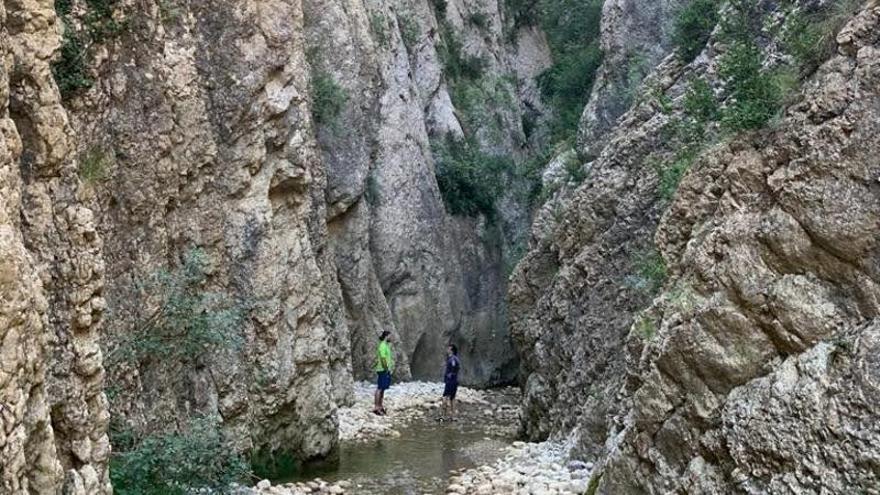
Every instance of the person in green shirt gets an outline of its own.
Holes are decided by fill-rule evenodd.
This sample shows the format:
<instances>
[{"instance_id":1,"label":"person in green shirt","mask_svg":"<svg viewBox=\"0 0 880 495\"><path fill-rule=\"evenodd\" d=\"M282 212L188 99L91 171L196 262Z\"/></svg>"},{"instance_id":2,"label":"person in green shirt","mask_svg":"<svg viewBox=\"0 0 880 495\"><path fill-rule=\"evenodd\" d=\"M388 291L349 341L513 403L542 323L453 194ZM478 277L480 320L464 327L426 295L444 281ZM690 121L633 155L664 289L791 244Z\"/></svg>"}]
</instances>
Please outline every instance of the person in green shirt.
<instances>
[{"instance_id":1,"label":"person in green shirt","mask_svg":"<svg viewBox=\"0 0 880 495\"><path fill-rule=\"evenodd\" d=\"M384 415L387 413L383 405L384 393L390 386L391 382L391 374L393 370L394 362L389 340L390 336L390 332L386 330L380 335L377 350L377 358L375 368L377 375L377 389L374 395L374 408L373 412L378 415Z\"/></svg>"}]
</instances>

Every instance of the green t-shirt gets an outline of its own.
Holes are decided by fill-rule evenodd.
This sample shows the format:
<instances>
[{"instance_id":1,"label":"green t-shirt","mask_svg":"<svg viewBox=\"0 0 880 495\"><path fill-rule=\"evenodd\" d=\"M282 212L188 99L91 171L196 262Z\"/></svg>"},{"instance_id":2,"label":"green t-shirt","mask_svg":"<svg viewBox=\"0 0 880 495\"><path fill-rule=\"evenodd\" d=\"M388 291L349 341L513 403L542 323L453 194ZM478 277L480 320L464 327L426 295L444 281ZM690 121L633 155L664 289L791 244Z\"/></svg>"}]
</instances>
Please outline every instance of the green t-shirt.
<instances>
[{"instance_id":1,"label":"green t-shirt","mask_svg":"<svg viewBox=\"0 0 880 495\"><path fill-rule=\"evenodd\" d=\"M377 358L376 362L375 371L392 371L394 364L390 344L386 341L381 341L378 346L377 351ZM388 367L387 370L383 368L382 363L383 357Z\"/></svg>"}]
</instances>

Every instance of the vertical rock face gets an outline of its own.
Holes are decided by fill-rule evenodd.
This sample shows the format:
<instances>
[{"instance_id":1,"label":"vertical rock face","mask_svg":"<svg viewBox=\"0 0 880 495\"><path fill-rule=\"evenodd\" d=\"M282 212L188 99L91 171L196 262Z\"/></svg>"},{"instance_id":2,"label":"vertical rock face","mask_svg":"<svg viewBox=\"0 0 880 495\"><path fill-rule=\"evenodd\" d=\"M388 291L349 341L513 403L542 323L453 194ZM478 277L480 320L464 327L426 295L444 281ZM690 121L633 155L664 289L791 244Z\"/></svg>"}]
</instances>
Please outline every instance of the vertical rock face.
<instances>
[{"instance_id":1,"label":"vertical rock face","mask_svg":"<svg viewBox=\"0 0 880 495\"><path fill-rule=\"evenodd\" d=\"M638 85L671 50L670 40L676 15L688 2L680 0L664 0L647 3L630 0L613 0L604 2L601 27L601 45L605 59L597 74L592 93L583 114L578 131L578 142L580 154L590 159L596 158L607 143L606 135L613 129L618 118L626 112L638 92Z\"/></svg>"},{"instance_id":2,"label":"vertical rock face","mask_svg":"<svg viewBox=\"0 0 880 495\"><path fill-rule=\"evenodd\" d=\"M144 11L132 5L117 12L128 26L112 43L97 69L100 83L76 100L73 115L83 155L98 155L107 173L89 184L105 246L109 300L115 316L108 323L108 349L114 359L121 352L114 342L123 342L156 311L157 295L138 288L163 268L179 266L184 255L195 247L206 252L206 290L233 299L243 310L243 323L236 330L242 345L177 362L170 360L133 363L122 360L113 368L114 412L122 427L148 432L201 415L217 415L242 449L286 450L305 458L328 454L336 444L335 404L348 400L351 382L346 321L341 314L340 293L327 236L323 196L326 178L314 141L310 116L301 5L298 1L275 2L200 2L169 16L154 5Z\"/></svg>"},{"instance_id":3,"label":"vertical rock face","mask_svg":"<svg viewBox=\"0 0 880 495\"><path fill-rule=\"evenodd\" d=\"M519 157L525 144L520 122L523 105L535 102L534 77L550 62L545 41L530 30L521 30L519 45L510 44L504 34L505 21L498 3L444 2L442 12L430 2L380 3L368 6L346 2L304 2L313 74L325 74L340 84L351 100L336 121L318 126L318 139L328 170L327 196L330 229L351 332L353 369L357 377L371 376L376 335L391 329L399 349L398 376L438 379L447 342L456 342L462 350L464 383L489 384L510 381L516 373L516 356L509 341L506 322L504 255L521 236L528 221L526 206L514 202L500 206L501 225L447 216L437 187L431 144L467 132L492 152ZM497 133L488 133L486 124L466 121L463 110L454 107L441 50L459 42L465 55L482 56L487 66L481 84L499 85L509 104L488 103L484 119L498 119ZM467 20L478 13L486 20L479 27Z\"/></svg>"},{"instance_id":4,"label":"vertical rock face","mask_svg":"<svg viewBox=\"0 0 880 495\"><path fill-rule=\"evenodd\" d=\"M466 384L511 382L517 372L517 357L506 330L506 265L526 229L529 208L511 192L499 202L497 220L449 216L438 189L432 146L448 137L470 136L484 152L521 159L526 153L520 113L542 111L534 79L550 62L546 40L535 27L511 32L500 3L467 2L390 4L298 1L106 2L23 0L4 3L2 98L3 135L0 213L2 356L2 483L11 491L100 493L108 490L109 425L141 435L186 425L193 417L214 416L242 451L289 451L301 459L326 455L336 447L336 406L350 400L352 378L370 375L376 334L389 328L398 340L398 377L438 378L447 341L462 348ZM202 253L198 291L232 301L242 314L233 334L236 344L181 356L130 356L130 342L140 340L166 302L150 283L179 271L192 252ZM482 57L479 93L493 95L475 116L452 104L448 61L442 54L452 46L463 56ZM329 77L345 91L339 116L321 118L321 86ZM53 78L51 62L63 59Z\"/></svg>"},{"instance_id":5,"label":"vertical rock face","mask_svg":"<svg viewBox=\"0 0 880 495\"><path fill-rule=\"evenodd\" d=\"M659 199L653 161L667 153L663 130L677 114L688 81L699 75L718 88L717 64L724 47L711 41L703 55L684 68L672 56L657 64L641 90L667 95L671 109L643 97L615 122L590 168L590 178L577 190L545 208L560 208L562 215L537 215L530 252L516 270L510 290L512 333L524 359L525 429L533 437L575 432L583 453L601 460L598 493L817 493L867 490L876 485L877 427L877 371L872 353L877 344L880 190L877 186L880 80L877 76L880 10L872 1L837 35L837 53L812 75L780 121L767 130L736 136L702 154L685 176L670 204ZM670 273L659 294L645 294L633 281L642 254L650 249L653 240ZM780 20L771 3L760 3L771 19ZM764 48L772 62L776 45L771 39Z\"/></svg>"},{"instance_id":6,"label":"vertical rock face","mask_svg":"<svg viewBox=\"0 0 880 495\"><path fill-rule=\"evenodd\" d=\"M106 433L108 417L103 387L104 371L97 337L104 310L102 244L95 228L93 213L81 201L72 130L50 71L50 63L60 38L52 3L47 1L6 2L2 14L3 78L0 91L3 118L0 229L2 233L2 295L0 309L3 363L0 382L3 429L0 458L2 491L41 493L60 492L81 494L109 492L107 464L111 447Z\"/></svg>"}]
</instances>

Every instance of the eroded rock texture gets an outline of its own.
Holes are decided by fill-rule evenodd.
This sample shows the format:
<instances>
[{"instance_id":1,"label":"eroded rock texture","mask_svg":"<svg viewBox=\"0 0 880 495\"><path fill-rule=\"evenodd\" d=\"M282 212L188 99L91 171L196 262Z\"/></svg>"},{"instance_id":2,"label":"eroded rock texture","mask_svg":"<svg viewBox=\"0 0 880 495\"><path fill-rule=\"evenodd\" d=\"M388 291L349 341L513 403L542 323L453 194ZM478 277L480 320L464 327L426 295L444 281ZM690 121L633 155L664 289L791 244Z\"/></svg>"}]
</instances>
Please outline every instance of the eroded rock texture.
<instances>
[{"instance_id":1,"label":"eroded rock texture","mask_svg":"<svg viewBox=\"0 0 880 495\"><path fill-rule=\"evenodd\" d=\"M81 201L72 130L50 71L50 63L61 38L52 3L48 1L7 2L1 7L3 71L0 93L3 120L0 216L2 283L0 302L0 330L2 337L2 364L0 368L0 467L0 488L7 493L103 493L110 491L107 464L111 447L106 433L108 420L107 405L103 390L104 372L98 335L104 310L102 244L95 227L93 213Z\"/></svg>"},{"instance_id":2,"label":"eroded rock texture","mask_svg":"<svg viewBox=\"0 0 880 495\"><path fill-rule=\"evenodd\" d=\"M127 19L127 29L111 42L97 69L99 84L75 100L73 113L82 155L99 155L107 176L90 182L89 189L105 244L109 302L114 311L105 339L113 361L114 414L121 427L150 433L204 415L218 416L243 450L286 450L305 458L328 454L336 444L335 403L348 401L351 383L346 320L341 314L340 293L327 234L323 196L326 178L314 141L309 106L301 4L290 2L199 2L168 16L158 4L125 6L115 13ZM163 295L141 289L143 282L161 270L180 266L185 255L196 247L206 252L207 278L203 289L233 299L244 311L243 323L236 329L242 345L180 360L149 358L133 362L118 357L116 346L151 318Z\"/></svg>"},{"instance_id":3,"label":"eroded rock texture","mask_svg":"<svg viewBox=\"0 0 880 495\"><path fill-rule=\"evenodd\" d=\"M431 145L448 137L471 136L483 151L521 159L527 153L520 113L543 111L534 79L551 61L545 39L537 28L512 29L499 3L447 2L442 9L428 1L369 4L307 1L105 2L22 0L3 4L3 282L3 477L4 489L97 494L108 489L108 403L103 393L105 361L115 431L138 435L183 428L195 417L214 416L242 451L289 451L301 459L326 455L336 447L336 406L350 401L352 377L370 376L376 335L389 328L398 340L398 377L438 378L447 341L463 348L465 382L477 385L511 381L517 372L517 356L507 334L505 292L511 248L522 239L529 219L527 206L512 191L501 202L497 221L448 216L437 186ZM235 330L237 344L187 356L132 355L131 346L154 321L164 298L149 281L181 267L194 250L204 253L204 275L198 290L234 301L243 315ZM461 54L484 57L480 94L495 94L475 118L454 107L442 51L453 43ZM316 119L316 86L330 79L345 92L340 115ZM66 60L54 77L50 68L67 29ZM55 80L63 81L63 104Z\"/></svg>"},{"instance_id":4,"label":"eroded rock texture","mask_svg":"<svg viewBox=\"0 0 880 495\"><path fill-rule=\"evenodd\" d=\"M517 358L507 335L505 258L523 236L529 220L527 205L513 200L499 204L499 224L447 215L436 184L432 144L442 143L446 136L474 136L485 150L520 158L526 145L520 117L526 105L539 106L534 79L549 63L548 49L541 33L528 27L518 30L516 43L510 43L500 3L448 1L441 12L432 1L369 4L305 0L306 30L314 74L328 74L345 88L351 102L335 122L319 125L317 137L328 169L328 219L351 333L353 370L357 377L371 377L376 337L384 329L392 330L400 352L397 374L401 378L438 379L446 342L456 342L462 350L464 366L462 380L470 385L509 382L516 374ZM440 52L450 43L460 43L465 55L484 57L484 75L477 84L501 95L485 104L478 119L453 105L448 71ZM467 20L477 13L487 20L480 27Z\"/></svg>"},{"instance_id":5,"label":"eroded rock texture","mask_svg":"<svg viewBox=\"0 0 880 495\"><path fill-rule=\"evenodd\" d=\"M878 408L875 403L878 377L871 350L876 347L880 265L880 198L877 135L880 118L880 80L878 74L880 8L863 11L839 36L841 55L830 60L808 83L801 102L794 105L776 130L723 147L706 156L685 179L677 199L666 212L657 233L657 243L676 275L669 290L651 308L660 328L656 337L640 346L631 339L633 361L626 393L632 398L609 461L606 485L611 492L637 486L684 487L693 492L706 493L732 486L751 493L831 493L866 490L877 485L876 450Z\"/></svg>"},{"instance_id":6,"label":"eroded rock texture","mask_svg":"<svg viewBox=\"0 0 880 495\"><path fill-rule=\"evenodd\" d=\"M721 96L715 67L724 47L711 40L704 54L685 68L671 56L658 63L640 91L666 94L672 100L672 110L642 97L618 119L596 159L585 165L591 175L578 190L555 197L535 219L531 250L517 270L511 285L512 331L524 359L525 431L533 437L572 432L579 437L582 453L603 460L599 493L823 493L870 492L876 481L877 407L872 403L878 382L870 351L876 344L880 200L877 139L880 84L878 77L878 7L868 6L837 36L838 52L807 80L801 94L772 129L733 138L703 154L685 177L671 203L665 205L657 193L656 159L667 152L663 129L676 114L686 82L697 76L705 77ZM642 289L635 275L655 243L671 274L656 298ZM774 44L763 47L772 62ZM774 6L760 3L771 14Z\"/></svg>"}]
</instances>

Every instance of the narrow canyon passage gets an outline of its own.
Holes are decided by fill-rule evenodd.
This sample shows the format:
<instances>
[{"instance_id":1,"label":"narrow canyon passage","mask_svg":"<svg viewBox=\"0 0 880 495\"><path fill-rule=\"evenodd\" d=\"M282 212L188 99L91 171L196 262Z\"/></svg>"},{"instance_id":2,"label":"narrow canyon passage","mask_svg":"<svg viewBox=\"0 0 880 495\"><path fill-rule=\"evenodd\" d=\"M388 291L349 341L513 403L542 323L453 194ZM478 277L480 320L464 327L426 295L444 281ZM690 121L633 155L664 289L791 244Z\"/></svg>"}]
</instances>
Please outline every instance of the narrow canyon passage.
<instances>
[{"instance_id":1,"label":"narrow canyon passage","mask_svg":"<svg viewBox=\"0 0 880 495\"><path fill-rule=\"evenodd\" d=\"M566 494L690 494L807 495L878 493L880 471L880 0L6 0L0 3L0 495ZM434 422L445 380L461 383L459 422ZM378 371L391 380L387 417L371 413ZM461 367L454 381L443 366L449 344L458 346ZM379 356L378 340L387 334L392 350Z\"/></svg>"}]
</instances>

